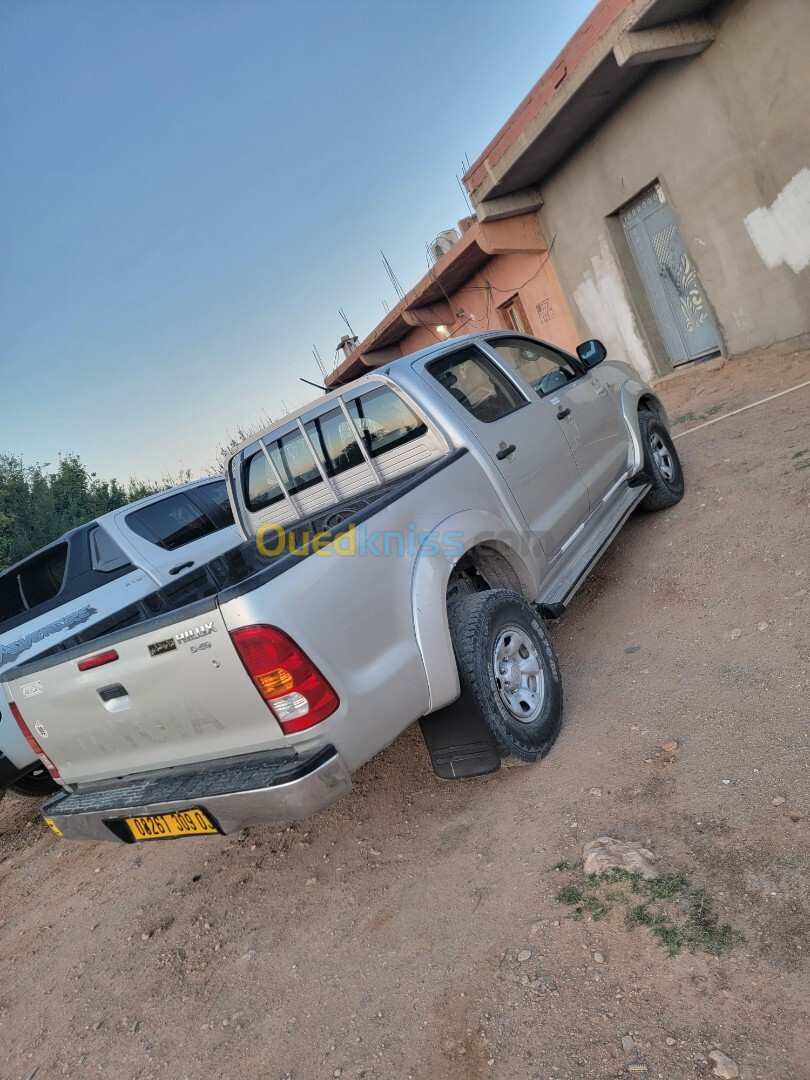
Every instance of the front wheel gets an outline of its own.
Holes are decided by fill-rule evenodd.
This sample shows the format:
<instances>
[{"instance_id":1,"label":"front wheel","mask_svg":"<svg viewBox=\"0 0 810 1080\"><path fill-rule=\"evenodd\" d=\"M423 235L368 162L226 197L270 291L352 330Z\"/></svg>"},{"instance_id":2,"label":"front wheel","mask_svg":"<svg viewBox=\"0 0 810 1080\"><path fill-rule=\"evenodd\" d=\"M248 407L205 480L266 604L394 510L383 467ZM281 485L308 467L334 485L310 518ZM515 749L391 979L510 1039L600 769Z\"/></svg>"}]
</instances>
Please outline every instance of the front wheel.
<instances>
[{"instance_id":1,"label":"front wheel","mask_svg":"<svg viewBox=\"0 0 810 1080\"><path fill-rule=\"evenodd\" d=\"M679 502L683 496L685 488L683 470L670 433L658 415L650 411L642 410L638 417L644 455L644 471L651 477L652 487L639 504L642 510L655 511L669 507Z\"/></svg>"},{"instance_id":2,"label":"front wheel","mask_svg":"<svg viewBox=\"0 0 810 1080\"><path fill-rule=\"evenodd\" d=\"M538 614L521 596L508 590L496 589L461 597L452 607L450 629L459 670L473 693L500 756L506 764L537 761L547 754L559 733L562 717L562 681L555 651Z\"/></svg>"}]
</instances>

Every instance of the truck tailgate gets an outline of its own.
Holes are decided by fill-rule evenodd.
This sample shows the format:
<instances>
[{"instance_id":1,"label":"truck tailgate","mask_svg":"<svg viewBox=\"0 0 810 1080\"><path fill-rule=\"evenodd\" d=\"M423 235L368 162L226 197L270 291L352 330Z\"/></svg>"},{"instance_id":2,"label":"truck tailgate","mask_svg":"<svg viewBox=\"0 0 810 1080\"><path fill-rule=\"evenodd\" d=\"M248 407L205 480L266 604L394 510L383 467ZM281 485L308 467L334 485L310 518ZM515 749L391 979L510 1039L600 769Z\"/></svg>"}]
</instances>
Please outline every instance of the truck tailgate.
<instances>
[{"instance_id":1,"label":"truck tailgate","mask_svg":"<svg viewBox=\"0 0 810 1080\"><path fill-rule=\"evenodd\" d=\"M232 642L217 606L160 626L152 632L142 630L107 647L103 643L86 646L60 662L9 681L9 689L27 725L67 784L79 783L196 762L231 757L288 744L286 738L246 672ZM118 658L81 672L79 661L105 654L111 648Z\"/></svg>"}]
</instances>

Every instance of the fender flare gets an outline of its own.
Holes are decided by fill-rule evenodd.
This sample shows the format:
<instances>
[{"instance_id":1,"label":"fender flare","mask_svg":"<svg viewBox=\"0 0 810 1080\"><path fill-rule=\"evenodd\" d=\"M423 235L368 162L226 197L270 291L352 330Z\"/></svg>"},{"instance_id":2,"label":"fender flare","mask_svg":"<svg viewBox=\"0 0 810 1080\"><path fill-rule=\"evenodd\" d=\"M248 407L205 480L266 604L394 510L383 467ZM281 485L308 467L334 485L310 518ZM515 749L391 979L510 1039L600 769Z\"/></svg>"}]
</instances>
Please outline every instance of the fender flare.
<instances>
[{"instance_id":1,"label":"fender flare","mask_svg":"<svg viewBox=\"0 0 810 1080\"><path fill-rule=\"evenodd\" d=\"M468 509L452 515L440 522L421 544L414 563L411 594L414 631L425 669L429 692L428 714L458 699L460 685L447 616L446 591L452 570L463 556L478 545L487 544L506 558L515 569L527 597L535 598L539 588L537 577L531 567L533 561L523 556L520 551L527 546L527 540L490 511ZM449 544L441 540L449 533L461 533L461 540Z\"/></svg>"},{"instance_id":2,"label":"fender flare","mask_svg":"<svg viewBox=\"0 0 810 1080\"><path fill-rule=\"evenodd\" d=\"M628 462L633 475L644 467L644 457L638 420L639 405L642 399L647 399L654 403L656 409L669 429L669 423L665 408L656 394L645 384L634 379L628 379L621 385L620 396L620 408L631 438L632 448L632 460Z\"/></svg>"}]
</instances>

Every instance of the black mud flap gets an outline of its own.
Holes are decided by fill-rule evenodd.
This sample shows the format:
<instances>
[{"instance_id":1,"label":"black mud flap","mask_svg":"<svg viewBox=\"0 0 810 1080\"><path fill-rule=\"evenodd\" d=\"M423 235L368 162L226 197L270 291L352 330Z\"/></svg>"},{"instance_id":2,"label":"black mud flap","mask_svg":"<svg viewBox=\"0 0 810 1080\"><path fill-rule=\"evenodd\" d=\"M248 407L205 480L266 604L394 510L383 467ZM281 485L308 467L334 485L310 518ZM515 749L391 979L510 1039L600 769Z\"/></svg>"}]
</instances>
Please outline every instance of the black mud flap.
<instances>
[{"instance_id":1,"label":"black mud flap","mask_svg":"<svg viewBox=\"0 0 810 1080\"><path fill-rule=\"evenodd\" d=\"M453 703L421 718L419 722L434 771L441 779L456 780L497 772L501 765L501 759L473 695L462 676L461 681L462 691L460 697Z\"/></svg>"}]
</instances>

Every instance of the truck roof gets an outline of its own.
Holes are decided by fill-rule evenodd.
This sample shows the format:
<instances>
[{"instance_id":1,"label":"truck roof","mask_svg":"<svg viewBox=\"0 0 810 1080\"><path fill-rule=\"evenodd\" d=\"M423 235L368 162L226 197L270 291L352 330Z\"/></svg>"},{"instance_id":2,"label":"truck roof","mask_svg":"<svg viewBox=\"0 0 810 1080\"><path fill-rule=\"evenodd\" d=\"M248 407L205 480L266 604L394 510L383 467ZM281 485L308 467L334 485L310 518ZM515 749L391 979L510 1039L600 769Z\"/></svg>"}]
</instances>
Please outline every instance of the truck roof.
<instances>
[{"instance_id":1,"label":"truck roof","mask_svg":"<svg viewBox=\"0 0 810 1080\"><path fill-rule=\"evenodd\" d=\"M367 373L357 379L329 389L322 395L309 401L300 407L285 414L232 447L229 460L246 448L253 445L273 431L280 428L328 402L364 384L371 375L388 375L400 368L412 365L416 360L443 353L463 343L481 339L487 339L502 332L497 330L489 330L443 340L424 348L395 359L378 367L370 367Z\"/></svg>"},{"instance_id":2,"label":"truck roof","mask_svg":"<svg viewBox=\"0 0 810 1080\"><path fill-rule=\"evenodd\" d=\"M111 519L123 509L128 511L146 506L165 497L169 494L173 494L197 488L203 484L225 479L221 473L216 475L202 478L179 485L166 488L131 503L127 503L92 520L96 523L101 524Z\"/></svg>"}]
</instances>

